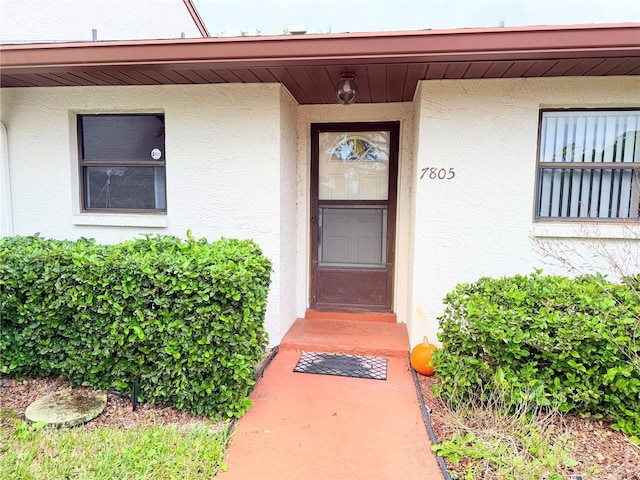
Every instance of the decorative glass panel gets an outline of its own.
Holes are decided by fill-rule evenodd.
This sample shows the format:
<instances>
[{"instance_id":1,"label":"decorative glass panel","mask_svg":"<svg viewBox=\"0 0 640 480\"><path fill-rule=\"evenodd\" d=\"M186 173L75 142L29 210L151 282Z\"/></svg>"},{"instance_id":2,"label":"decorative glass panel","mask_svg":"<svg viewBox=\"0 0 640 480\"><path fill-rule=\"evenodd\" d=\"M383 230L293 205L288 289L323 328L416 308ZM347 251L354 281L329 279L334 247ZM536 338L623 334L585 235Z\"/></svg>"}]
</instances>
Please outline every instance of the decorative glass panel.
<instances>
[{"instance_id":1,"label":"decorative glass panel","mask_svg":"<svg viewBox=\"0 0 640 480\"><path fill-rule=\"evenodd\" d=\"M376 131L372 132L324 132L319 134L319 200L386 200L388 196L389 159L390 135L388 131Z\"/></svg>"}]
</instances>

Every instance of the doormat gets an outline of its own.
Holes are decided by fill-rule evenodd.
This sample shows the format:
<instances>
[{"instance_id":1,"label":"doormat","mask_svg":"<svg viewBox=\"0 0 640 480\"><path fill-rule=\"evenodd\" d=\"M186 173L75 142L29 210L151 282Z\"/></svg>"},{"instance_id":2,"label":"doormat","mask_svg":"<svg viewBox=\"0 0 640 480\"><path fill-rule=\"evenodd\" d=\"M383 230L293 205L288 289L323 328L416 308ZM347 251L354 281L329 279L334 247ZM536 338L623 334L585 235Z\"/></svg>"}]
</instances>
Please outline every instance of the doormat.
<instances>
[{"instance_id":1,"label":"doormat","mask_svg":"<svg viewBox=\"0 0 640 480\"><path fill-rule=\"evenodd\" d=\"M352 355L344 354L335 354L312 352L303 352L299 361L293 371L300 373L320 374L358 378L382 380L386 380L387 376L387 359L378 357Z\"/></svg>"}]
</instances>

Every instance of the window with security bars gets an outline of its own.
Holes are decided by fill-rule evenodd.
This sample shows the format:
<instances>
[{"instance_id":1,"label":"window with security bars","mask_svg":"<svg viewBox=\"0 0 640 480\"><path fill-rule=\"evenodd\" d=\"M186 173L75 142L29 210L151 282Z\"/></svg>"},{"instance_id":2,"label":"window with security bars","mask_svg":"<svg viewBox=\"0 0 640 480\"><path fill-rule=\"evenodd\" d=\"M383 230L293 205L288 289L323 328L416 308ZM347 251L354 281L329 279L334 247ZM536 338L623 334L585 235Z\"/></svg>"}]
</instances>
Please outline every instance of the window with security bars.
<instances>
[{"instance_id":1,"label":"window with security bars","mask_svg":"<svg viewBox=\"0 0 640 480\"><path fill-rule=\"evenodd\" d=\"M537 220L559 219L566 220L578 219L611 220L638 219L640 198L640 110L627 110L623 111L609 110L571 111L541 111L536 216Z\"/></svg>"},{"instance_id":2,"label":"window with security bars","mask_svg":"<svg viewBox=\"0 0 640 480\"><path fill-rule=\"evenodd\" d=\"M165 139L164 114L96 114L94 115L79 115L78 120L82 198L83 211L102 211L114 213L145 212L166 212L165 161Z\"/></svg>"}]
</instances>

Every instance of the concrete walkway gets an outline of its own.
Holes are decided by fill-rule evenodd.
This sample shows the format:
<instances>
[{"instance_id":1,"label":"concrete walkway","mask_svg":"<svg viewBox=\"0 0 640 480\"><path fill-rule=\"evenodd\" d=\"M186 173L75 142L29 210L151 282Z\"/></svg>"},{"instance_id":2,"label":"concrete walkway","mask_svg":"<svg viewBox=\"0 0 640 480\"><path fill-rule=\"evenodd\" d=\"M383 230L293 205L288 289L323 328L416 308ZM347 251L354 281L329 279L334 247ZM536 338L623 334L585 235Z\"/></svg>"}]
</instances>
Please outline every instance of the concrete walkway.
<instances>
[{"instance_id":1,"label":"concrete walkway","mask_svg":"<svg viewBox=\"0 0 640 480\"><path fill-rule=\"evenodd\" d=\"M217 475L221 480L341 480L356 479L379 480L437 480L443 478L431 448L421 413L407 357L409 348L405 324L357 322L342 320L298 319L284 338L279 351L252 393L254 405L238 423L233 434L227 458L228 470ZM301 373L293 373L302 351L336 352L383 356L387 359L387 381Z\"/></svg>"}]
</instances>

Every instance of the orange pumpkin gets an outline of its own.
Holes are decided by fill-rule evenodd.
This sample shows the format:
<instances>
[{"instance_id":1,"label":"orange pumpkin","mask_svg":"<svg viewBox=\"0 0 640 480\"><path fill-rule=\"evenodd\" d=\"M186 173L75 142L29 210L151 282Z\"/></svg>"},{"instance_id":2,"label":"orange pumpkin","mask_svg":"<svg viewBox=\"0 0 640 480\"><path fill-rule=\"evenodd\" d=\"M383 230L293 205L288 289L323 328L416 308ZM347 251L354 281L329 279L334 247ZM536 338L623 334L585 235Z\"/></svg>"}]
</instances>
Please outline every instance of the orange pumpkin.
<instances>
[{"instance_id":1,"label":"orange pumpkin","mask_svg":"<svg viewBox=\"0 0 640 480\"><path fill-rule=\"evenodd\" d=\"M416 345L411 352L410 361L411 366L419 373L427 376L431 376L435 373L432 356L437 347L429 342L425 336L423 343Z\"/></svg>"}]
</instances>

